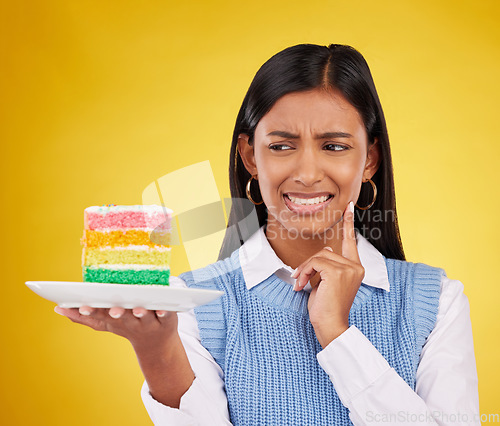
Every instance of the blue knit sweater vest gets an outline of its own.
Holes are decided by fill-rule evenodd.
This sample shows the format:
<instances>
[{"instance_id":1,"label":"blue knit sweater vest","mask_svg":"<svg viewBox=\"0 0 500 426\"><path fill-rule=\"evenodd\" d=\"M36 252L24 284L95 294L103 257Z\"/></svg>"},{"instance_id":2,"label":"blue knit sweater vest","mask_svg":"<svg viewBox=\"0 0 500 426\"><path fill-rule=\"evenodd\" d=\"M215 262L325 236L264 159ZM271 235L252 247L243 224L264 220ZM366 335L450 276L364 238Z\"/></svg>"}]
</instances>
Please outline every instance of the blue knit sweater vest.
<instances>
[{"instance_id":1,"label":"blue knit sweater vest","mask_svg":"<svg viewBox=\"0 0 500 426\"><path fill-rule=\"evenodd\" d=\"M317 362L316 354L323 349L317 340L308 316L307 305L309 294L303 291L294 292L291 285L281 280L274 274L250 290L245 286L237 249L230 257L203 268L179 275L190 287L204 289L217 289L225 292L219 299L195 309L202 342L223 370L230 417L233 425L351 425L347 408L343 406L328 376ZM385 258L391 292L361 284L349 314L349 323L359 328L411 388L415 390L415 377L422 347L435 324L440 293L440 283L444 270L423 264Z\"/></svg>"}]
</instances>

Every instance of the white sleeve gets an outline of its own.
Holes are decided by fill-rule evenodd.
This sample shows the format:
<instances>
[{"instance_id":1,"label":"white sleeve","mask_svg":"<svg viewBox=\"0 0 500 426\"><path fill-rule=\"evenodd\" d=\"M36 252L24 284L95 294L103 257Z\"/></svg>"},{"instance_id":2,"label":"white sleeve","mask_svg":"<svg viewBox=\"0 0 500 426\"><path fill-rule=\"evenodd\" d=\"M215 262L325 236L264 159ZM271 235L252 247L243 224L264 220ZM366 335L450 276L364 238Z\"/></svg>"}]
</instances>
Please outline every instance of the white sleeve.
<instances>
[{"instance_id":1,"label":"white sleeve","mask_svg":"<svg viewBox=\"0 0 500 426\"><path fill-rule=\"evenodd\" d=\"M330 378L343 404L349 409L351 421L357 426L366 425L436 424L441 425L480 425L479 412L478 384L474 352L468 299L463 292L463 284L443 276L441 284L441 293L436 323L423 348L416 374L416 387L415 391L403 380L360 330L352 326L328 345L317 357L320 364Z\"/></svg>"},{"instance_id":2,"label":"white sleeve","mask_svg":"<svg viewBox=\"0 0 500 426\"><path fill-rule=\"evenodd\" d=\"M222 370L204 346L202 346L198 327L194 311L178 312L178 332L192 369L195 375L195 379L192 385L181 398L179 409L166 406L152 398L146 380L141 390L142 400L151 419L156 426L165 425L218 425L231 425L227 405L227 400L224 388L224 379ZM185 282L180 278L171 276L170 283L171 287L186 287Z\"/></svg>"}]
</instances>

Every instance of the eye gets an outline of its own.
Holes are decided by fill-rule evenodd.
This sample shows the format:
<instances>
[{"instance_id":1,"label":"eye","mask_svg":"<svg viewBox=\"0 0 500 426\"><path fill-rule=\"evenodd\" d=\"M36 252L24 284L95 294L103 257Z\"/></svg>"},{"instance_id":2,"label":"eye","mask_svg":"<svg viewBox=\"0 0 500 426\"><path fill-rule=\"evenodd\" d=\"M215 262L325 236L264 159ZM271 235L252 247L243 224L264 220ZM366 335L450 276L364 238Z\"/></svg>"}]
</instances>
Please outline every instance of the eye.
<instances>
[{"instance_id":1,"label":"eye","mask_svg":"<svg viewBox=\"0 0 500 426\"><path fill-rule=\"evenodd\" d=\"M348 147L343 145L331 143L324 145L324 148L330 151L338 151L338 152L347 150L350 148Z\"/></svg>"},{"instance_id":2,"label":"eye","mask_svg":"<svg viewBox=\"0 0 500 426\"><path fill-rule=\"evenodd\" d=\"M292 149L290 146L282 144L276 144L274 145L270 145L269 148L271 150L279 151L283 151L287 150Z\"/></svg>"}]
</instances>

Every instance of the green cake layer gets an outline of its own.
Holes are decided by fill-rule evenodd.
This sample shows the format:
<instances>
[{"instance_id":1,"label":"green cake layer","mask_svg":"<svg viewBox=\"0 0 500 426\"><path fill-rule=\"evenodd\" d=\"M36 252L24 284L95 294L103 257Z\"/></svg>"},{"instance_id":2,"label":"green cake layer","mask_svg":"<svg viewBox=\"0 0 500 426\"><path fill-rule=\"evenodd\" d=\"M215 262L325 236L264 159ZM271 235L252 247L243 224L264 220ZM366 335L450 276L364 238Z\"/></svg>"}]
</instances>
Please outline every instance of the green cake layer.
<instances>
[{"instance_id":1,"label":"green cake layer","mask_svg":"<svg viewBox=\"0 0 500 426\"><path fill-rule=\"evenodd\" d=\"M169 283L170 270L117 270L96 268L84 267L83 274L83 282L109 283L130 284L149 284L168 285Z\"/></svg>"}]
</instances>

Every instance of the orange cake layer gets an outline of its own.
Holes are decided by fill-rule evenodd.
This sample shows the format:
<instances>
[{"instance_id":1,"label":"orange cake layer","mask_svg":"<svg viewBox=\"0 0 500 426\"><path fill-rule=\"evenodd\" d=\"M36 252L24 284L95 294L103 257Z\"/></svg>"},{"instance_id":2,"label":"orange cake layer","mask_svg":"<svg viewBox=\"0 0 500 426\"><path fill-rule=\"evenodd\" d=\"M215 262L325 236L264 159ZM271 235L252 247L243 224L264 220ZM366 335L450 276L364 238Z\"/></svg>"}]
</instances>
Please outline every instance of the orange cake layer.
<instances>
[{"instance_id":1,"label":"orange cake layer","mask_svg":"<svg viewBox=\"0 0 500 426\"><path fill-rule=\"evenodd\" d=\"M146 245L150 247L154 247L158 246L151 241L149 232L142 230L132 230L134 229L123 231L119 230L107 231L98 231L86 229L84 232L84 237L81 243L86 247L93 248L102 247L112 247L134 245ZM165 239L161 241L163 246L169 243L170 233L166 233L164 237Z\"/></svg>"}]
</instances>

